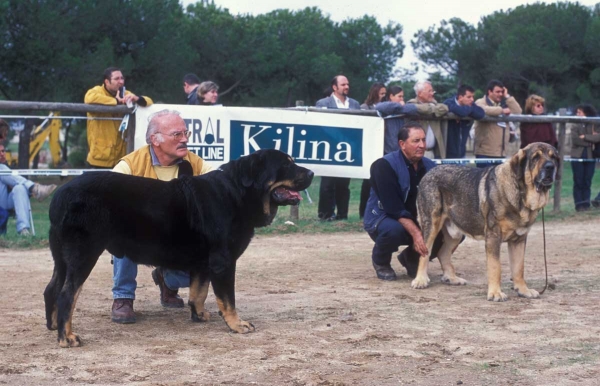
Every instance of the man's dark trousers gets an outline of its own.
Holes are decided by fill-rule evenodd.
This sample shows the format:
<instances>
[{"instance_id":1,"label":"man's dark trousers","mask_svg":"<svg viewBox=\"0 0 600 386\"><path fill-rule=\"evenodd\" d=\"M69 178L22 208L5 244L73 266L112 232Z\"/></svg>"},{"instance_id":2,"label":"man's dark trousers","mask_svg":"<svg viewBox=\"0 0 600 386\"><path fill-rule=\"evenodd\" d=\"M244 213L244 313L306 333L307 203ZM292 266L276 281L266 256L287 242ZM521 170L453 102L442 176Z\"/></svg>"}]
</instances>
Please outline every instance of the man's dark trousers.
<instances>
[{"instance_id":1,"label":"man's dark trousers","mask_svg":"<svg viewBox=\"0 0 600 386\"><path fill-rule=\"evenodd\" d=\"M447 147L446 158L464 158L466 154L466 145L469 135L470 130L471 126L463 127L457 124L453 125L448 124Z\"/></svg>"},{"instance_id":2,"label":"man's dark trousers","mask_svg":"<svg viewBox=\"0 0 600 386\"><path fill-rule=\"evenodd\" d=\"M347 219L348 215L350 192L349 188L350 178L328 177L322 177L320 187L318 209L318 217L325 220L332 218L335 214L335 208L337 205L337 219Z\"/></svg>"},{"instance_id":3,"label":"man's dark trousers","mask_svg":"<svg viewBox=\"0 0 600 386\"><path fill-rule=\"evenodd\" d=\"M411 247L408 251L407 257L410 261L407 262L412 265L418 265L420 256L412 247L413 243L412 237L399 221L394 220L386 216L378 225L376 231L368 234L375 243L372 254L372 262L381 266L387 266L391 264L391 260L392 254L396 252L399 246L404 245ZM437 236L430 252L430 259L437 257L443 244L443 235L441 231ZM460 242L464 241L465 236Z\"/></svg>"},{"instance_id":4,"label":"man's dark trousers","mask_svg":"<svg viewBox=\"0 0 600 386\"><path fill-rule=\"evenodd\" d=\"M413 241L411 236L399 222L388 217L384 217L379 224L374 232L368 234L375 243L372 254L372 262L381 266L390 266L392 254L395 253L400 245L412 245ZM417 263L419 257L417 253Z\"/></svg>"}]
</instances>

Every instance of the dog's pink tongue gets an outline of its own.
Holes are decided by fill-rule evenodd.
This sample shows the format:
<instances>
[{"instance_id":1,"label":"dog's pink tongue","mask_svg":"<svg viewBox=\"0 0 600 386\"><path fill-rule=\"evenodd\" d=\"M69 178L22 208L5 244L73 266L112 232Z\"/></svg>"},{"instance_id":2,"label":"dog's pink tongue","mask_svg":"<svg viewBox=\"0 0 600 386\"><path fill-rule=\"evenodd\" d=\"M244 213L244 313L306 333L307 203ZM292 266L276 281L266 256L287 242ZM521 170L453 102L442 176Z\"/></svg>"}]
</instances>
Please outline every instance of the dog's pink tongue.
<instances>
[{"instance_id":1,"label":"dog's pink tongue","mask_svg":"<svg viewBox=\"0 0 600 386\"><path fill-rule=\"evenodd\" d=\"M277 193L281 195L281 196L285 196L288 199L295 199L302 200L302 198L299 192L297 191L290 190L284 187L280 187L276 189Z\"/></svg>"},{"instance_id":2,"label":"dog's pink tongue","mask_svg":"<svg viewBox=\"0 0 600 386\"><path fill-rule=\"evenodd\" d=\"M302 198L299 192L297 191L288 190L289 195L293 198L295 198L299 200L302 200Z\"/></svg>"}]
</instances>

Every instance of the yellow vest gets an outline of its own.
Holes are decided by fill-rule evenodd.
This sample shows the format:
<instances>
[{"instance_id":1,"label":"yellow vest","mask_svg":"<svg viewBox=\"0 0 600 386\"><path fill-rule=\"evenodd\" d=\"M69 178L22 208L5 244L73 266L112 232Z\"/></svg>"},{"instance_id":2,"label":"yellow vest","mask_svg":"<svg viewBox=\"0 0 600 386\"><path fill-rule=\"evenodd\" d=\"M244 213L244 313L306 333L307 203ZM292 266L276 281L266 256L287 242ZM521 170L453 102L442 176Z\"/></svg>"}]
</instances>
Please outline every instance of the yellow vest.
<instances>
[{"instance_id":1,"label":"yellow vest","mask_svg":"<svg viewBox=\"0 0 600 386\"><path fill-rule=\"evenodd\" d=\"M146 145L141 148L121 158L129 167L131 169L132 175L156 179L159 179L152 164L152 159L150 151L150 145ZM203 169L203 159L193 153L188 151L188 154L182 159L190 163L194 176L201 174Z\"/></svg>"}]
</instances>

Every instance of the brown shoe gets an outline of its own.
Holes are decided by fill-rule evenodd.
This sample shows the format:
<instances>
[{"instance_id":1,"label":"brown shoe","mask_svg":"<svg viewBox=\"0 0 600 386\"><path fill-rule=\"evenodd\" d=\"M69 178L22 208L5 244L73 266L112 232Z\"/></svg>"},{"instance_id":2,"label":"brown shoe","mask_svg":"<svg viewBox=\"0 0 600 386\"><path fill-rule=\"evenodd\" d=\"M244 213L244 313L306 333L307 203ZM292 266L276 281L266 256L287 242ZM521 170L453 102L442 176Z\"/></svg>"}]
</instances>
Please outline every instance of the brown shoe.
<instances>
[{"instance_id":1,"label":"brown shoe","mask_svg":"<svg viewBox=\"0 0 600 386\"><path fill-rule=\"evenodd\" d=\"M182 298L178 295L178 290L172 290L167 287L164 281L163 273L162 272L162 268L158 267L152 271L152 277L156 285L159 286L160 291L160 295L161 305L168 308L184 308L184 302Z\"/></svg>"},{"instance_id":2,"label":"brown shoe","mask_svg":"<svg viewBox=\"0 0 600 386\"><path fill-rule=\"evenodd\" d=\"M114 299L112 307L111 318L113 322L123 324L130 324L136 322L136 318L133 307L133 299Z\"/></svg>"}]
</instances>

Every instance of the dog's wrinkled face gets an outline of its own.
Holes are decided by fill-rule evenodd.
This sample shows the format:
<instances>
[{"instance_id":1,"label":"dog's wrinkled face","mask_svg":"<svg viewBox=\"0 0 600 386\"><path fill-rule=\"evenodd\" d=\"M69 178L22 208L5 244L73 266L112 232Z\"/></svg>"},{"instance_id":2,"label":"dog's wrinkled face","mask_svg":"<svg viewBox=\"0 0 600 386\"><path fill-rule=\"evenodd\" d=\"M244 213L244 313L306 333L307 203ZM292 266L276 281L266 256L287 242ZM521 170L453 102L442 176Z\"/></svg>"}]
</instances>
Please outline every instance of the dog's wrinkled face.
<instances>
[{"instance_id":1,"label":"dog's wrinkled face","mask_svg":"<svg viewBox=\"0 0 600 386\"><path fill-rule=\"evenodd\" d=\"M291 157L281 151L271 149L267 150L260 150L244 158L244 174L242 182L246 186L256 190L261 197L263 209L263 213L265 217L264 225L268 225L272 221L276 214L279 206L292 205L297 205L302 199L299 191L307 189L310 185L314 176L313 172L303 167L296 165Z\"/></svg>"},{"instance_id":2,"label":"dog's wrinkled face","mask_svg":"<svg viewBox=\"0 0 600 386\"><path fill-rule=\"evenodd\" d=\"M557 151L553 146L543 143L532 143L524 149L527 155L527 168L530 172L533 180L533 183L537 192L545 192L550 189L555 180L560 158Z\"/></svg>"},{"instance_id":3,"label":"dog's wrinkled face","mask_svg":"<svg viewBox=\"0 0 600 386\"><path fill-rule=\"evenodd\" d=\"M557 150L553 146L543 143L537 142L529 145L521 150L513 156L510 162L518 180L523 184L523 188L528 195L534 194L547 196L550 189L555 180L560 160Z\"/></svg>"}]
</instances>

